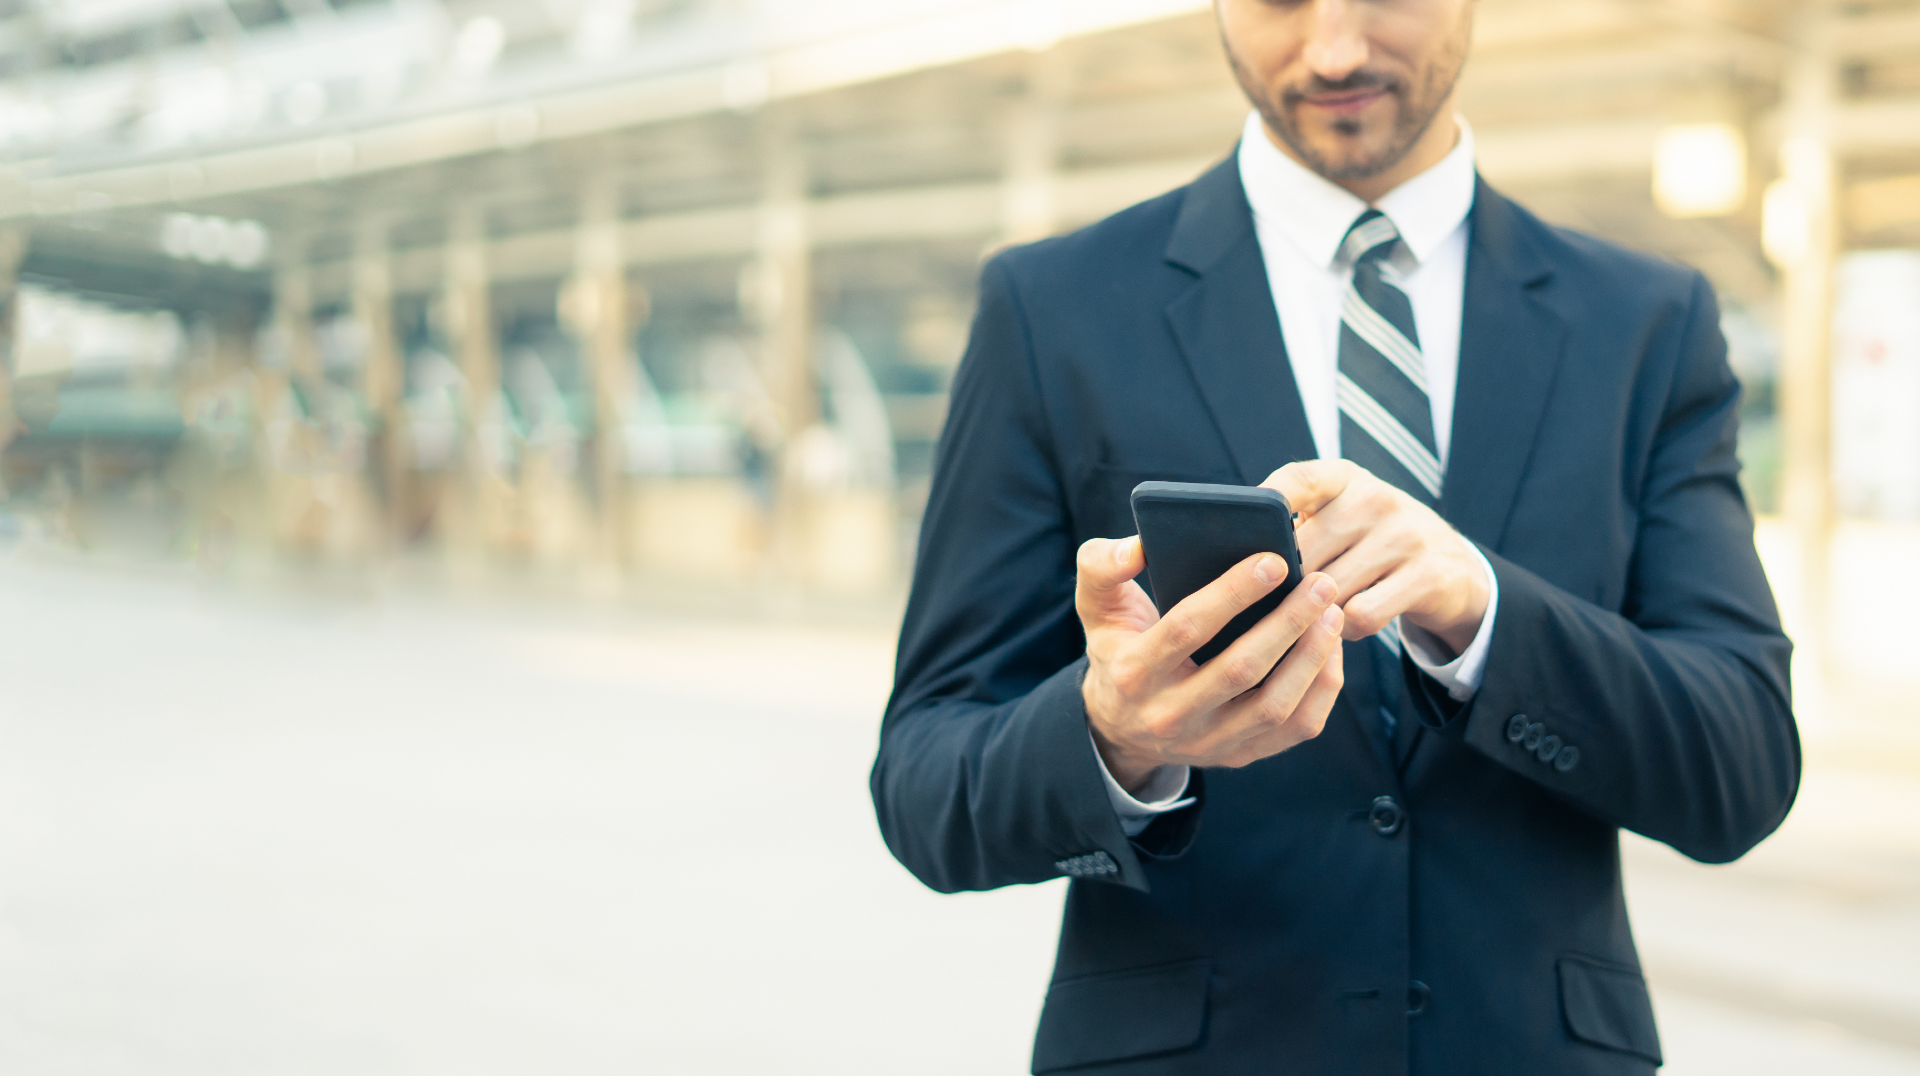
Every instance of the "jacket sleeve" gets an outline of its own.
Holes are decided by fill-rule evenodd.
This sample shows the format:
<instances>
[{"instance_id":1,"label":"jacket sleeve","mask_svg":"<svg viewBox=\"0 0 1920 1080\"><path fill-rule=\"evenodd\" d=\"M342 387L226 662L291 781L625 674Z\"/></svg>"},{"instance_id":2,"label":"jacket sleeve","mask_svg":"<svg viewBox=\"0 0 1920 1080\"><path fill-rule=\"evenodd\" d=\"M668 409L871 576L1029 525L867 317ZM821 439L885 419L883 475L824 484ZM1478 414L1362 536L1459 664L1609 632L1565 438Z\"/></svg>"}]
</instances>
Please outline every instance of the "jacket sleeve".
<instances>
[{"instance_id":1,"label":"jacket sleeve","mask_svg":"<svg viewBox=\"0 0 1920 1080\"><path fill-rule=\"evenodd\" d=\"M1141 859L1177 854L1191 838L1198 805L1165 815L1137 839L1129 841L1105 791L1083 704L1084 638L1073 606L1076 547L1024 312L1003 255L987 264L969 346L956 378L922 529L912 590L901 634L894 691L884 718L870 785L882 833L893 854L929 887L951 892L1073 876L1146 888Z\"/></svg>"},{"instance_id":2,"label":"jacket sleeve","mask_svg":"<svg viewBox=\"0 0 1920 1080\"><path fill-rule=\"evenodd\" d=\"M1481 690L1465 707L1449 703L1410 671L1423 720L1461 736L1481 753L1545 786L1601 819L1661 841L1702 862L1731 862L1770 834L1784 818L1798 789L1801 756L1787 682L1790 650L1753 544L1753 523L1739 486L1735 444L1739 388L1727 364L1714 298L1697 277L1682 352L1642 476L1635 540L1622 609L1614 612L1579 598L1489 550L1501 602Z\"/></svg>"}]
</instances>

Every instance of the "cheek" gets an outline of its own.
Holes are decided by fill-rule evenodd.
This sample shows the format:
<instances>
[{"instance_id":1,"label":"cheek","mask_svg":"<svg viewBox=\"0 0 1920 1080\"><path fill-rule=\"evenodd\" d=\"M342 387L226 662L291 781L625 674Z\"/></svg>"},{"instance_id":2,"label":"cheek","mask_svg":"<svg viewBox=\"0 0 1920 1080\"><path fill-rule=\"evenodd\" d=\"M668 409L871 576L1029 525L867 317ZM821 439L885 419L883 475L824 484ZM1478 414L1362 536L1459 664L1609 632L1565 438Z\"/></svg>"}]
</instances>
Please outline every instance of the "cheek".
<instances>
[{"instance_id":1,"label":"cheek","mask_svg":"<svg viewBox=\"0 0 1920 1080\"><path fill-rule=\"evenodd\" d=\"M1219 23L1223 40L1236 66L1262 84L1269 85L1275 82L1300 49L1300 35L1291 25L1294 16L1272 5L1242 0L1225 0L1219 6Z\"/></svg>"}]
</instances>

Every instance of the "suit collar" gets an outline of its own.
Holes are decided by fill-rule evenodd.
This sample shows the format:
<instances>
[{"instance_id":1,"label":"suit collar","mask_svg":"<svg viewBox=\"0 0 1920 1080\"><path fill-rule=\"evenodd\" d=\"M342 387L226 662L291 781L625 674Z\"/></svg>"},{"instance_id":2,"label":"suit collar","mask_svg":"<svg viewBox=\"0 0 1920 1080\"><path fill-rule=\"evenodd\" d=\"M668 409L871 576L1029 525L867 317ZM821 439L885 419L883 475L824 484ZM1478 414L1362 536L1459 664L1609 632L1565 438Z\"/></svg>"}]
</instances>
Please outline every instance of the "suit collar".
<instances>
[{"instance_id":1,"label":"suit collar","mask_svg":"<svg viewBox=\"0 0 1920 1080\"><path fill-rule=\"evenodd\" d=\"M1165 253L1167 260L1197 276L1197 280L1165 309L1169 325L1244 483L1257 484L1282 464L1316 457L1311 433L1288 359L1264 265L1235 158L1229 157L1187 187Z\"/></svg>"},{"instance_id":2,"label":"suit collar","mask_svg":"<svg viewBox=\"0 0 1920 1080\"><path fill-rule=\"evenodd\" d=\"M1252 237L1252 215L1239 175L1236 156L1228 156L1186 187L1165 253L1166 260L1197 274L1205 275L1239 240Z\"/></svg>"}]
</instances>

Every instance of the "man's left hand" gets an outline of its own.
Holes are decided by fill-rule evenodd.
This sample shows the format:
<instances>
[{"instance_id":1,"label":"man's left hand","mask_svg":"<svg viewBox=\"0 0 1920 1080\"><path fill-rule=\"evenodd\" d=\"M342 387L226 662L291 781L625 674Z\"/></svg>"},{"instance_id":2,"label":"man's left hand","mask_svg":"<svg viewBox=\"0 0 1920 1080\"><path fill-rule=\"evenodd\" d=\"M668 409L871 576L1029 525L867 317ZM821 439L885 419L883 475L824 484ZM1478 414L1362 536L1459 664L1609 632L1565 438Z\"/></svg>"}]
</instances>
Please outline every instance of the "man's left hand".
<instances>
[{"instance_id":1,"label":"man's left hand","mask_svg":"<svg viewBox=\"0 0 1920 1080\"><path fill-rule=\"evenodd\" d=\"M1428 507L1355 464L1344 460L1317 460L1291 463L1271 474L1261 486L1281 492L1298 516L1296 535L1304 572L1326 571L1341 588L1335 602L1345 609L1344 637L1354 641L1379 632L1397 615L1435 635L1459 655L1473 640L1487 612L1490 591L1484 566L1469 542Z\"/></svg>"}]
</instances>

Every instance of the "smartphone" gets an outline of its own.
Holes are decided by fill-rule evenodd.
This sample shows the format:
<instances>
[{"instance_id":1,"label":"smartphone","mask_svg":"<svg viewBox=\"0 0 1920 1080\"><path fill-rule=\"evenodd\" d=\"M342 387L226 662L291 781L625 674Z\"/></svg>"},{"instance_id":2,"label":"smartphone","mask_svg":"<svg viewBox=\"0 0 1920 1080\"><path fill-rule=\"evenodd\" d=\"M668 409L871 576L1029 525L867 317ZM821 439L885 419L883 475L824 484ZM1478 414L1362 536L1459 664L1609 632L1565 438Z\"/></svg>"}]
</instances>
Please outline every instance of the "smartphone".
<instances>
[{"instance_id":1,"label":"smartphone","mask_svg":"<svg viewBox=\"0 0 1920 1080\"><path fill-rule=\"evenodd\" d=\"M1251 555L1270 551L1284 560L1288 575L1278 587L1237 615L1191 657L1197 665L1206 663L1279 605L1304 577L1296 545L1292 510L1282 494L1267 488L1150 481L1133 488L1131 504L1144 554L1152 599L1162 615Z\"/></svg>"}]
</instances>

